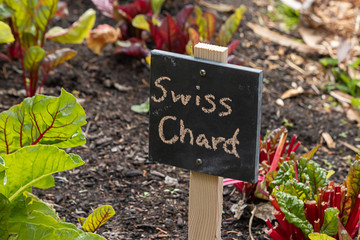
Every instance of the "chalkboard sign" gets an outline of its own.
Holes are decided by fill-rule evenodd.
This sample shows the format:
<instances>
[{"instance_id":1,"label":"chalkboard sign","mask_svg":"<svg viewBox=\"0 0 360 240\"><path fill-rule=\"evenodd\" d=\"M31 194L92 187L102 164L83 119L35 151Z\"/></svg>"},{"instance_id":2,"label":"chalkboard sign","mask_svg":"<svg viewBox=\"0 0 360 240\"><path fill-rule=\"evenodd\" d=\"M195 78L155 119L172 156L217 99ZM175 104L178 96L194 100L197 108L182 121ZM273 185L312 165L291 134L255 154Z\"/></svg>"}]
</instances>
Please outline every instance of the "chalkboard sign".
<instances>
[{"instance_id":1,"label":"chalkboard sign","mask_svg":"<svg viewBox=\"0 0 360 240\"><path fill-rule=\"evenodd\" d=\"M151 55L150 108L149 155L150 160L196 171L213 175L232 178L252 182L257 182L259 156L259 152L262 81L262 71L254 69L210 61L183 55L156 50L152 50Z\"/></svg>"}]
</instances>

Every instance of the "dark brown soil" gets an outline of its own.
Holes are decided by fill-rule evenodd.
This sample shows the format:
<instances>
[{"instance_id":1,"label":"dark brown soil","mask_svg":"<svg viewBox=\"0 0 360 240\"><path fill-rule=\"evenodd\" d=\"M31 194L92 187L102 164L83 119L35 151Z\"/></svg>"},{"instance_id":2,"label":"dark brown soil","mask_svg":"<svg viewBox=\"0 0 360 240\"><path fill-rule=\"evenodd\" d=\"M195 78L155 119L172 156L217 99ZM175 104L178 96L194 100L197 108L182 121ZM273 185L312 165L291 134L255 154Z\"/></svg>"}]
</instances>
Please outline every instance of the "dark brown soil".
<instances>
[{"instance_id":1,"label":"dark brown soil","mask_svg":"<svg viewBox=\"0 0 360 240\"><path fill-rule=\"evenodd\" d=\"M78 217L85 217L93 209L103 204L110 204L116 209L116 214L99 232L109 239L187 239L187 215L189 171L169 166L153 163L148 160L148 114L136 114L130 110L130 106L144 102L149 96L148 82L150 70L143 61L125 56L117 56L113 54L114 47L109 45L101 56L94 55L84 44L70 46L78 51L78 56L69 62L57 68L49 76L45 86L45 94L58 95L62 87L76 95L80 99L87 114L88 125L83 129L87 135L87 145L70 150L80 155L87 164L77 169L55 175L57 187L46 190L36 190L36 194L54 205L60 216L75 224ZM355 138L359 136L356 124L348 121L341 108L332 106L325 90L314 91L315 79L322 79L321 73L313 74L307 71L303 74L287 65L286 60L302 54L261 39L246 26L247 21L258 22L257 14L262 10L250 1L228 1L224 2L238 6L241 2L248 7L238 32L234 37L242 41L234 54L245 59L245 65L257 67L264 70L264 87L262 107L262 136L267 131L282 126L284 118L294 126L288 128L290 135L296 134L302 143L299 153L307 151L321 142L321 132L328 132L337 144L336 148L329 150L324 142L314 159L326 168L335 170L334 180L340 183L349 170L348 157L356 155L338 142L340 140L356 146ZM230 207L241 199L240 194L228 185L224 190L224 211L222 225L222 239L249 239L249 220L251 213L246 210L241 220L234 220ZM6 62L0 59L0 111L6 110L11 106L22 101L23 97L21 94L22 84L21 76L16 70L20 68L19 62ZM94 7L89 0L68 1L70 16L55 23L66 27L88 8ZM286 91L295 84L303 87L306 93L286 100L283 108L274 102ZM251 232L255 239L268 239L265 233L266 225L262 220L255 218L252 224ZM175 188L164 183L165 176L175 178L179 181L178 190L172 194L164 190ZM316 65L317 56L309 58L302 56L305 61L298 66L303 69L310 64ZM98 14L96 25L106 23L113 24L112 20ZM183 4L169 2L166 6L171 13ZM114 85L115 83L128 87L125 91L119 91ZM330 104L330 109L324 109L324 104ZM223 14L217 14L218 18L223 20ZM144 192L149 192L148 196L144 197Z\"/></svg>"}]
</instances>

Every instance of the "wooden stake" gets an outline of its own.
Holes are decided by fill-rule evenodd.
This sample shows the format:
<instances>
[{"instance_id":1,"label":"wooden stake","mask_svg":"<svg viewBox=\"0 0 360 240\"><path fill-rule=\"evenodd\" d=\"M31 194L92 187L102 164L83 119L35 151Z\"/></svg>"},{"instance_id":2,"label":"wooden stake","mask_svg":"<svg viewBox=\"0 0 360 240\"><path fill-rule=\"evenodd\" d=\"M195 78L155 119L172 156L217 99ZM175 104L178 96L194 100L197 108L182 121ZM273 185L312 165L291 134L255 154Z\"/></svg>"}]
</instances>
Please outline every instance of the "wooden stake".
<instances>
[{"instance_id":1,"label":"wooden stake","mask_svg":"<svg viewBox=\"0 0 360 240\"><path fill-rule=\"evenodd\" d=\"M191 171L190 176L189 208L189 215L188 240L221 240L221 226L223 203L223 198L222 194L223 190L223 178L221 177L205 174L193 171ZM223 47L202 43L198 43L194 48L194 57L225 63L227 63L228 55L228 51L227 47Z\"/></svg>"}]
</instances>

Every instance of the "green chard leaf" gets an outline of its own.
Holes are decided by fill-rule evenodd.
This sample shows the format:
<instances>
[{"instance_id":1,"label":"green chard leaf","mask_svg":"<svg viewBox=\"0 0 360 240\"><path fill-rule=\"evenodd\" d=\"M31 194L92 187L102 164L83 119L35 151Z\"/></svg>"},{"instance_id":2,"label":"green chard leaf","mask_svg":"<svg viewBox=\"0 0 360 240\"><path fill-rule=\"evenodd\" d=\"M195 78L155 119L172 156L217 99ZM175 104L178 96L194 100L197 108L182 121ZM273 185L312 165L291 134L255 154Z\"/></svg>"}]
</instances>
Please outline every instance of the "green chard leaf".
<instances>
[{"instance_id":1,"label":"green chard leaf","mask_svg":"<svg viewBox=\"0 0 360 240\"><path fill-rule=\"evenodd\" d=\"M26 98L21 104L14 106L7 111L0 113L0 156L12 153L25 146L39 144L55 145L64 148L82 145L86 142L81 132L81 126L86 125L86 116L84 110L72 95L64 90L62 90L60 97L54 97L41 95L37 95L31 98Z\"/></svg>"},{"instance_id":2,"label":"green chard leaf","mask_svg":"<svg viewBox=\"0 0 360 240\"><path fill-rule=\"evenodd\" d=\"M246 10L246 6L242 5L240 7L236 9L235 13L233 13L221 27L220 31L216 39L216 43L221 46L227 46L228 44L231 40L234 34L237 30L240 24L242 17Z\"/></svg>"},{"instance_id":3,"label":"green chard leaf","mask_svg":"<svg viewBox=\"0 0 360 240\"><path fill-rule=\"evenodd\" d=\"M12 34L10 27L5 23L1 21L0 22L0 33L1 31L0 38L0 44L12 42L15 40Z\"/></svg>"},{"instance_id":4,"label":"green chard leaf","mask_svg":"<svg viewBox=\"0 0 360 240\"><path fill-rule=\"evenodd\" d=\"M46 34L46 38L56 42L67 43L81 43L84 39L90 32L92 28L94 25L96 17L96 13L94 9L89 9L82 15L81 15L79 19L74 23L69 28L65 29L57 26L50 29Z\"/></svg>"},{"instance_id":5,"label":"green chard leaf","mask_svg":"<svg viewBox=\"0 0 360 240\"><path fill-rule=\"evenodd\" d=\"M277 189L275 189L274 194L282 212L285 214L285 217L288 222L292 223L297 227L302 230L302 232L306 235L307 235L312 232L313 232L313 228L311 224L307 220L305 216L304 209L304 202L296 197L289 194L281 191Z\"/></svg>"},{"instance_id":6,"label":"green chard leaf","mask_svg":"<svg viewBox=\"0 0 360 240\"><path fill-rule=\"evenodd\" d=\"M338 221L337 216L339 212L339 210L335 208L327 208L324 212L324 219L323 224L321 228L320 232L331 236L336 235L338 232Z\"/></svg>"},{"instance_id":7,"label":"green chard leaf","mask_svg":"<svg viewBox=\"0 0 360 240\"><path fill-rule=\"evenodd\" d=\"M0 240L7 240L9 234L8 231L8 222L11 211L10 202L3 194L0 194Z\"/></svg>"},{"instance_id":8,"label":"green chard leaf","mask_svg":"<svg viewBox=\"0 0 360 240\"><path fill-rule=\"evenodd\" d=\"M319 164L318 164L313 161L309 161L307 165L306 172L306 173L309 177L309 181L311 189L312 199L314 199L314 196L318 193L319 189L323 188L323 187L327 186L328 182L327 177L327 172L325 169L321 168Z\"/></svg>"},{"instance_id":9,"label":"green chard leaf","mask_svg":"<svg viewBox=\"0 0 360 240\"><path fill-rule=\"evenodd\" d=\"M101 226L107 222L115 213L114 208L110 205L103 205L94 210L86 219L84 223L82 225L83 230L87 232L94 232Z\"/></svg>"},{"instance_id":10,"label":"green chard leaf","mask_svg":"<svg viewBox=\"0 0 360 240\"><path fill-rule=\"evenodd\" d=\"M89 232L85 232L87 233L83 233L79 235L79 236L74 239L75 240L106 240L106 239L96 234Z\"/></svg>"},{"instance_id":11,"label":"green chard leaf","mask_svg":"<svg viewBox=\"0 0 360 240\"><path fill-rule=\"evenodd\" d=\"M45 50L40 47L36 46L31 46L27 51L25 54L24 59L24 61L25 69L30 70L28 71L32 72L39 68L38 67L45 54Z\"/></svg>"},{"instance_id":12,"label":"green chard leaf","mask_svg":"<svg viewBox=\"0 0 360 240\"><path fill-rule=\"evenodd\" d=\"M4 194L11 201L13 200L25 191L29 190L32 186L42 188L48 188L54 186L54 181L51 175L57 172L73 169L84 164L84 163L78 155L72 154L68 154L64 151L59 149L55 146L41 145L36 145L32 146L27 146L11 154L3 156L7 168L5 171L6 173L7 185L0 185L0 193Z\"/></svg>"},{"instance_id":13,"label":"green chard leaf","mask_svg":"<svg viewBox=\"0 0 360 240\"><path fill-rule=\"evenodd\" d=\"M310 199L309 194L310 196L310 187L303 183L296 181L297 180L291 181L291 180L287 182L286 183L286 184L280 187L284 186L284 192L292 195L305 202L306 200Z\"/></svg>"},{"instance_id":14,"label":"green chard leaf","mask_svg":"<svg viewBox=\"0 0 360 240\"><path fill-rule=\"evenodd\" d=\"M278 186L284 184L288 181L295 178L294 163L293 161L286 161L282 163L278 172L275 178L269 185L273 188L276 186Z\"/></svg>"},{"instance_id":15,"label":"green chard leaf","mask_svg":"<svg viewBox=\"0 0 360 240\"><path fill-rule=\"evenodd\" d=\"M161 8L165 0L151 0L151 3L152 9L155 15L159 15L159 14L161 10Z\"/></svg>"},{"instance_id":16,"label":"green chard leaf","mask_svg":"<svg viewBox=\"0 0 360 240\"><path fill-rule=\"evenodd\" d=\"M0 19L6 19L12 16L13 12L13 10L7 5L6 5L2 3L4 2L0 1Z\"/></svg>"},{"instance_id":17,"label":"green chard leaf","mask_svg":"<svg viewBox=\"0 0 360 240\"><path fill-rule=\"evenodd\" d=\"M131 106L131 110L137 113L145 113L149 112L149 107L150 107L149 103L149 99L147 99L144 103L137 105L135 105Z\"/></svg>"}]
</instances>

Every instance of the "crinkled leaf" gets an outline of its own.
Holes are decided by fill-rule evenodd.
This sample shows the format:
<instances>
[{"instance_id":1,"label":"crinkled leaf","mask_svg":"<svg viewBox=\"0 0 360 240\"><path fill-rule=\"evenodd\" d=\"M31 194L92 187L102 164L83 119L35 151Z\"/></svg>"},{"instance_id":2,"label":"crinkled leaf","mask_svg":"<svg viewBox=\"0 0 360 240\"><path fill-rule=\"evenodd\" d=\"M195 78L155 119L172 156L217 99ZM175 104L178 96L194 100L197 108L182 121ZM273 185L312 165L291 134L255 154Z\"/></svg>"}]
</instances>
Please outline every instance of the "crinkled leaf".
<instances>
[{"instance_id":1,"label":"crinkled leaf","mask_svg":"<svg viewBox=\"0 0 360 240\"><path fill-rule=\"evenodd\" d=\"M148 113L149 111L149 99L147 99L144 103L137 105L135 105L131 106L131 110L137 113Z\"/></svg>"},{"instance_id":2,"label":"crinkled leaf","mask_svg":"<svg viewBox=\"0 0 360 240\"><path fill-rule=\"evenodd\" d=\"M324 212L324 217L323 224L321 228L320 232L331 236L336 235L338 231L338 222L337 218L339 211L338 209L334 208L327 208Z\"/></svg>"},{"instance_id":3,"label":"crinkled leaf","mask_svg":"<svg viewBox=\"0 0 360 240\"><path fill-rule=\"evenodd\" d=\"M120 35L120 29L118 28L116 29L106 24L103 24L92 30L88 36L86 37L86 41L88 46L93 52L97 54L101 54L102 50L107 43L117 42L116 41Z\"/></svg>"},{"instance_id":4,"label":"crinkled leaf","mask_svg":"<svg viewBox=\"0 0 360 240\"><path fill-rule=\"evenodd\" d=\"M33 46L29 48L25 54L24 58L24 62L25 68L31 72L35 71L38 67L45 54L45 50L40 47L36 46Z\"/></svg>"},{"instance_id":5,"label":"crinkled leaf","mask_svg":"<svg viewBox=\"0 0 360 240\"><path fill-rule=\"evenodd\" d=\"M276 200L279 205L281 210L285 215L287 221L294 224L297 227L302 230L302 232L306 235L314 231L312 226L306 219L304 211L304 202L296 197L284 192L280 191L275 191Z\"/></svg>"},{"instance_id":6,"label":"crinkled leaf","mask_svg":"<svg viewBox=\"0 0 360 240\"><path fill-rule=\"evenodd\" d=\"M283 162L278 171L274 180L270 182L269 186L273 188L276 186L284 184L288 181L292 179L294 179L295 175L294 166L293 167L293 162Z\"/></svg>"},{"instance_id":7,"label":"crinkled leaf","mask_svg":"<svg viewBox=\"0 0 360 240\"><path fill-rule=\"evenodd\" d=\"M359 193L360 187L360 161L358 160L351 165L351 166L348 173L346 181L347 192L347 196L352 199L352 204L354 204L357 197Z\"/></svg>"},{"instance_id":8,"label":"crinkled leaf","mask_svg":"<svg viewBox=\"0 0 360 240\"><path fill-rule=\"evenodd\" d=\"M205 33L205 40L210 42L216 32L216 18L214 14L209 12L205 12L203 16L203 19L204 17L206 24Z\"/></svg>"},{"instance_id":9,"label":"crinkled leaf","mask_svg":"<svg viewBox=\"0 0 360 240\"><path fill-rule=\"evenodd\" d=\"M285 185L280 186L279 188L284 192L296 197L301 200L305 202L306 200L310 199L309 194L310 196L310 187L303 183L299 182L295 180L291 180L287 182L286 181Z\"/></svg>"},{"instance_id":10,"label":"crinkled leaf","mask_svg":"<svg viewBox=\"0 0 360 240\"><path fill-rule=\"evenodd\" d=\"M0 238L1 240L5 240L7 239L9 234L8 231L8 222L11 211L10 202L3 194L0 194Z\"/></svg>"},{"instance_id":11,"label":"crinkled leaf","mask_svg":"<svg viewBox=\"0 0 360 240\"><path fill-rule=\"evenodd\" d=\"M149 56L150 51L146 46L145 42L141 40L134 38L130 38L129 40L125 41L117 41L117 46L118 46L115 51L115 54L124 54L138 57L143 58Z\"/></svg>"},{"instance_id":12,"label":"crinkled leaf","mask_svg":"<svg viewBox=\"0 0 360 240\"><path fill-rule=\"evenodd\" d=\"M336 239L329 236L325 234L319 233L310 233L308 236L310 240L336 240Z\"/></svg>"},{"instance_id":13,"label":"crinkled leaf","mask_svg":"<svg viewBox=\"0 0 360 240\"><path fill-rule=\"evenodd\" d=\"M185 26L188 18L194 10L194 6L192 5L187 5L181 9L180 12L177 13L176 18L176 23L179 28L181 32L184 31Z\"/></svg>"},{"instance_id":14,"label":"crinkled leaf","mask_svg":"<svg viewBox=\"0 0 360 240\"><path fill-rule=\"evenodd\" d=\"M15 40L12 34L10 27L5 23L1 21L0 22L0 33L1 31L0 38L0 44L5 43L13 42Z\"/></svg>"},{"instance_id":15,"label":"crinkled leaf","mask_svg":"<svg viewBox=\"0 0 360 240\"><path fill-rule=\"evenodd\" d=\"M73 134L74 135L70 138L68 140L53 144L53 145L63 149L68 148L76 147L82 145L86 144L86 137L82 131L80 127L77 132Z\"/></svg>"},{"instance_id":16,"label":"crinkled leaf","mask_svg":"<svg viewBox=\"0 0 360 240\"><path fill-rule=\"evenodd\" d=\"M50 29L46 34L46 38L56 42L67 43L81 43L86 36L90 33L90 31L94 25L96 17L96 13L94 9L89 9L84 13L82 14L78 20L74 23L69 28L65 29L57 26Z\"/></svg>"},{"instance_id":17,"label":"crinkled leaf","mask_svg":"<svg viewBox=\"0 0 360 240\"><path fill-rule=\"evenodd\" d=\"M66 142L73 137L86 122L86 116L84 110L74 97L69 93L62 89L60 97L37 95L31 98L26 98L21 104L14 106L7 111L0 113L0 154L4 153L8 154L13 152L24 146L40 143L45 144L59 144L62 142ZM79 138L79 145L84 145L84 140ZM77 145L73 140L69 146L70 147Z\"/></svg>"},{"instance_id":18,"label":"crinkled leaf","mask_svg":"<svg viewBox=\"0 0 360 240\"><path fill-rule=\"evenodd\" d=\"M83 230L87 232L95 232L98 228L104 224L113 216L114 216L115 212L112 206L110 205L104 205L95 209L86 219L83 225L82 226Z\"/></svg>"},{"instance_id":19,"label":"crinkled leaf","mask_svg":"<svg viewBox=\"0 0 360 240\"><path fill-rule=\"evenodd\" d=\"M150 26L147 20L145 15L143 14L138 14L140 15L136 15L133 19L132 22L132 26L134 26L136 28L148 31L150 31Z\"/></svg>"},{"instance_id":20,"label":"crinkled leaf","mask_svg":"<svg viewBox=\"0 0 360 240\"><path fill-rule=\"evenodd\" d=\"M161 10L161 8L165 0L151 0L151 4L152 8L154 14L159 15L159 14Z\"/></svg>"},{"instance_id":21,"label":"crinkled leaf","mask_svg":"<svg viewBox=\"0 0 360 240\"><path fill-rule=\"evenodd\" d=\"M4 194L11 201L32 186L39 187L50 187L42 179L49 179L53 173L72 169L82 165L84 163L78 155L72 154L68 154L64 151L59 149L55 146L41 145L35 145L33 146L26 146L12 154L6 155L3 157L5 161L7 184L5 185L0 185L0 193Z\"/></svg>"},{"instance_id":22,"label":"crinkled leaf","mask_svg":"<svg viewBox=\"0 0 360 240\"><path fill-rule=\"evenodd\" d=\"M320 167L320 165L312 161L310 161L307 165L306 174L307 174L309 178L309 182L311 189L312 200L313 198L314 200L314 196L318 193L319 189L324 187L327 186L328 182L327 177L326 179L327 173L328 172L324 169Z\"/></svg>"},{"instance_id":23,"label":"crinkled leaf","mask_svg":"<svg viewBox=\"0 0 360 240\"><path fill-rule=\"evenodd\" d=\"M63 48L61 49L53 50L49 52L47 52L41 63L41 66L44 72L48 73L50 70L59 65L71 59L77 55L77 53L76 51L69 48Z\"/></svg>"},{"instance_id":24,"label":"crinkled leaf","mask_svg":"<svg viewBox=\"0 0 360 240\"><path fill-rule=\"evenodd\" d=\"M187 43L187 39L186 38L170 15L168 14L165 16L167 17L162 20L161 26L159 28L159 34L164 44L162 45L160 49L181 54L185 52L185 48Z\"/></svg>"},{"instance_id":25,"label":"crinkled leaf","mask_svg":"<svg viewBox=\"0 0 360 240\"><path fill-rule=\"evenodd\" d=\"M246 6L242 5L238 8L237 8L235 12L227 19L225 23L221 26L220 31L216 39L216 43L221 46L227 46L227 45L231 40L232 39L234 34L237 30L240 24L242 17L246 10Z\"/></svg>"}]
</instances>

